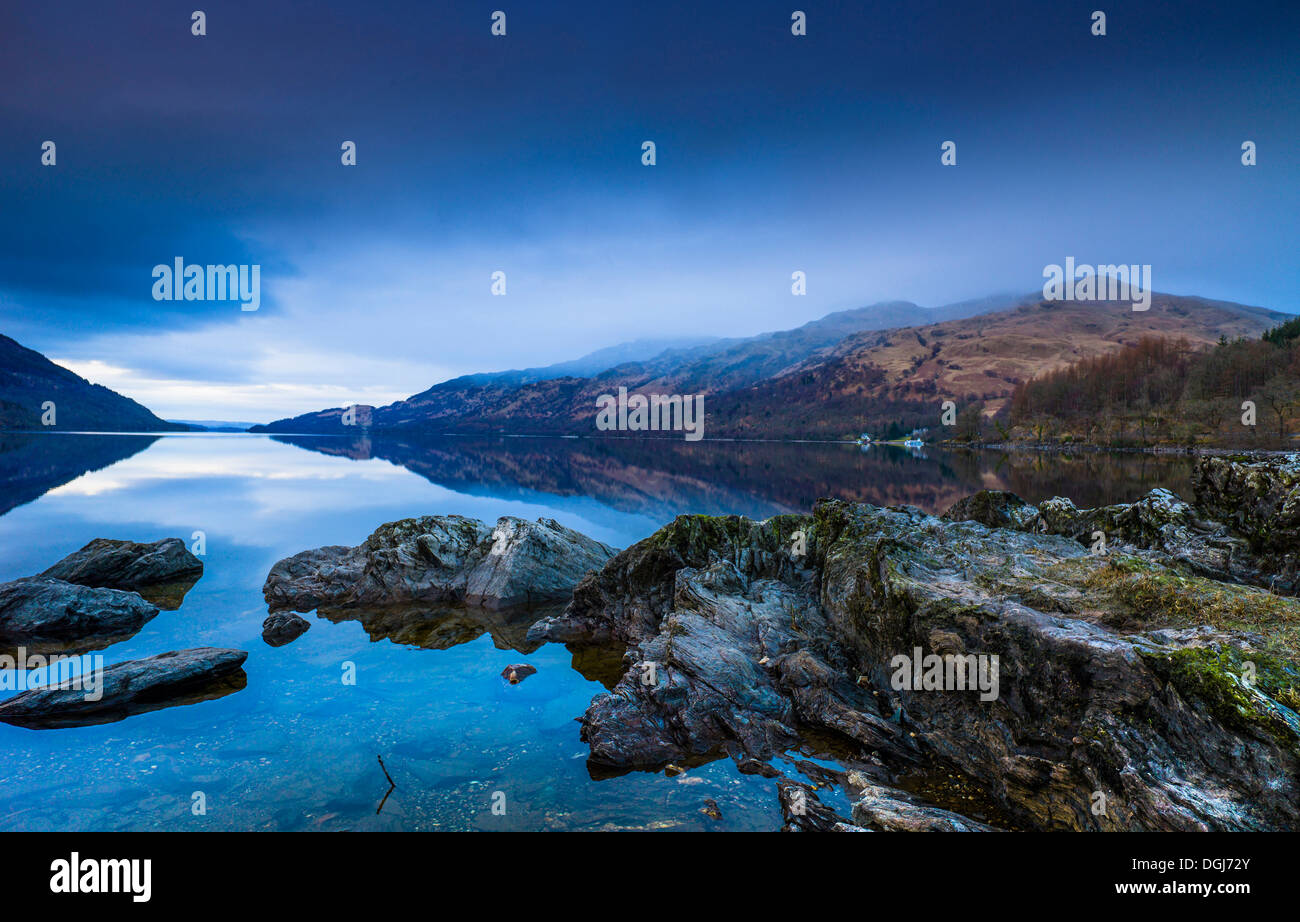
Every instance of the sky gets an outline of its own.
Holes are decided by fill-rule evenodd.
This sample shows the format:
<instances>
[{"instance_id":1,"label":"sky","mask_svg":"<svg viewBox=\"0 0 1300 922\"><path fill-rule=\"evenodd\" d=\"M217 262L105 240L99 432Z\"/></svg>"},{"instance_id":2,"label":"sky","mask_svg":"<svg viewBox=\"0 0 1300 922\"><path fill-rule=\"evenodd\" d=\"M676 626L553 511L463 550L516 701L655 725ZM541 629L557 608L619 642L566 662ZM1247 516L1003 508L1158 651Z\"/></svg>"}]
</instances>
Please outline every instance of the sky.
<instances>
[{"instance_id":1,"label":"sky","mask_svg":"<svg viewBox=\"0 0 1300 922\"><path fill-rule=\"evenodd\" d=\"M330 406L389 403L457 374L548 364L634 338L737 336L796 326L834 311L899 298L927 306L1042 286L1043 268L1072 256L1080 263L1151 264L1155 289L1300 312L1300 3L1216 2L848 2L383 2L64 2L0 6L0 332L170 418L264 421ZM179 257L188 263L260 265L261 308L247 312L233 301L155 301L153 268ZM207 35L193 36L190 9L202 3ZM807 35L791 35L792 9L806 12ZM1257 166L1241 165L1244 140L1256 142ZM807 295L790 293L794 270L807 273ZM356 166L341 164L341 143L356 142ZM956 142L956 165L939 162L943 141ZM1105 36L1092 35L1092 12L1107 12ZM41 165L43 141L56 142L56 165ZM506 13L506 35L491 35L493 11ZM642 165L645 140L656 143L656 165ZM491 294L495 271L505 272L506 295Z\"/></svg>"}]
</instances>

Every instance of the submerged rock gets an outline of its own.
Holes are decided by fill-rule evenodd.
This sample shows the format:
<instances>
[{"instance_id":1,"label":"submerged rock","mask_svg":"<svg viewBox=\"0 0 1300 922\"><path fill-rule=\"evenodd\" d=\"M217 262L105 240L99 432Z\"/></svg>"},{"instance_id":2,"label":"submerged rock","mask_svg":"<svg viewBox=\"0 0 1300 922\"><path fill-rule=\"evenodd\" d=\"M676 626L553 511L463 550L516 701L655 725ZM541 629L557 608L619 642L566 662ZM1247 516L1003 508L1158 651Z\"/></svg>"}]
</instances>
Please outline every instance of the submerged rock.
<instances>
[{"instance_id":1,"label":"submerged rock","mask_svg":"<svg viewBox=\"0 0 1300 922\"><path fill-rule=\"evenodd\" d=\"M179 607L185 594L203 574L203 564L179 538L169 538L149 543L97 538L43 572L40 577L52 578L88 587L138 591L147 600L169 610Z\"/></svg>"},{"instance_id":2,"label":"submerged rock","mask_svg":"<svg viewBox=\"0 0 1300 922\"><path fill-rule=\"evenodd\" d=\"M147 602L136 593L104 588L91 588L51 578L33 577L0 584L0 649L9 651L21 646L32 654L79 653L101 649L135 634L160 611L157 607Z\"/></svg>"},{"instance_id":3,"label":"submerged rock","mask_svg":"<svg viewBox=\"0 0 1300 922\"><path fill-rule=\"evenodd\" d=\"M310 628L310 622L295 613L278 612L269 615L263 622L262 638L269 646L276 647L286 645L299 637Z\"/></svg>"},{"instance_id":4,"label":"submerged rock","mask_svg":"<svg viewBox=\"0 0 1300 922\"><path fill-rule=\"evenodd\" d=\"M536 673L538 669L528 664L512 664L506 666L501 673L502 677L511 684L517 684L527 677Z\"/></svg>"},{"instance_id":5,"label":"submerged rock","mask_svg":"<svg viewBox=\"0 0 1300 922\"><path fill-rule=\"evenodd\" d=\"M113 665L103 670L97 697L94 689L67 687L46 687L29 690L0 704L0 721L33 729L63 728L113 722L143 712L220 697L244 687L246 678L241 667L247 656L245 651L205 647L175 651Z\"/></svg>"},{"instance_id":6,"label":"submerged rock","mask_svg":"<svg viewBox=\"0 0 1300 922\"><path fill-rule=\"evenodd\" d=\"M780 516L761 523L738 517L684 516L618 555L579 584L564 614L534 624L529 637L575 643L616 640L627 645L626 673L611 692L596 696L580 721L593 765L649 768L736 747L757 760L804 743L812 731L844 740L873 782L852 824L881 828L985 828L984 824L893 790L893 779L920 767L960 772L1010 824L1026 829L1282 829L1300 823L1300 675L1292 652L1300 602L1193 574L1163 548L1184 528L1199 528L1194 513L1169 493L1104 513L1135 539L1144 533L1161 549L1094 554L1072 534L1040 533L1016 502L988 503L1022 525L1018 530L932 517L910 507L883 509L835 501L821 501L810 516ZM787 827L830 829L845 819L815 812ZM1074 512L1042 504L1035 517L1065 529ZM783 781L783 805L796 790Z\"/></svg>"},{"instance_id":7,"label":"submerged rock","mask_svg":"<svg viewBox=\"0 0 1300 922\"><path fill-rule=\"evenodd\" d=\"M333 546L306 551L276 563L262 588L270 610L342 609L355 606L370 607L412 602L457 603L493 609L528 605L567 598L576 582L587 572L604 564L615 550L547 518L532 522L503 516L492 529L477 520L454 515L417 517L383 525L358 547Z\"/></svg>"},{"instance_id":8,"label":"submerged rock","mask_svg":"<svg viewBox=\"0 0 1300 922\"><path fill-rule=\"evenodd\" d=\"M782 773L769 763L748 757L741 757L736 760L738 771L743 774L759 774L766 778L772 778L781 777Z\"/></svg>"}]
</instances>

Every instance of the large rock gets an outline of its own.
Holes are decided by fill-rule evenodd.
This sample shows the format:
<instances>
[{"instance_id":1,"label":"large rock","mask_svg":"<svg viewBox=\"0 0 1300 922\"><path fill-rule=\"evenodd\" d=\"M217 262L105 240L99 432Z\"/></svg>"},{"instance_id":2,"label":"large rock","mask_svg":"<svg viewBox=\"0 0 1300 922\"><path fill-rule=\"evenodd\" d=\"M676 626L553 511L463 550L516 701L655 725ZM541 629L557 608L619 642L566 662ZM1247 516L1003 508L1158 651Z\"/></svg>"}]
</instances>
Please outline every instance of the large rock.
<instances>
[{"instance_id":1,"label":"large rock","mask_svg":"<svg viewBox=\"0 0 1300 922\"><path fill-rule=\"evenodd\" d=\"M1287 464L1275 461L1254 462L1212 457L1198 460L1194 506L1166 489L1155 489L1136 502L1080 510L1069 498L1056 497L1033 506L1010 493L983 490L956 503L942 517L948 521L975 521L987 526L1067 536L1091 548L1101 543L1107 549L1152 551L1161 562L1212 579L1262 586L1292 595L1300 589L1300 537L1295 520L1300 516L1300 482L1286 481Z\"/></svg>"},{"instance_id":2,"label":"large rock","mask_svg":"<svg viewBox=\"0 0 1300 922\"><path fill-rule=\"evenodd\" d=\"M270 610L326 611L414 602L457 603L494 609L529 605L567 598L576 582L587 572L604 564L615 550L546 518L533 522L511 517L500 518L493 529L478 520L453 515L420 517L382 525L359 547L333 546L307 551L276 563L262 588Z\"/></svg>"},{"instance_id":3,"label":"large rock","mask_svg":"<svg viewBox=\"0 0 1300 922\"><path fill-rule=\"evenodd\" d=\"M148 600L168 609L178 608L185 594L203 574L203 564L179 538L169 538L149 543L97 538L43 572L40 576L91 587L137 591Z\"/></svg>"},{"instance_id":4,"label":"large rock","mask_svg":"<svg viewBox=\"0 0 1300 922\"><path fill-rule=\"evenodd\" d=\"M807 557L793 558L788 552L804 519L786 515L759 524L740 517L682 516L648 539L617 555L602 571L583 580L563 615L540 621L530 630L530 639L585 643L627 642L631 667L610 694L598 696L581 720L593 763L620 768L645 767L699 756L736 742L751 756L764 759L800 743L799 724L830 727L872 751L889 750L899 766L917 762L916 748L901 726L889 719L870 689L858 684L849 653L837 640L824 610L814 602L816 577Z\"/></svg>"},{"instance_id":5,"label":"large rock","mask_svg":"<svg viewBox=\"0 0 1300 922\"><path fill-rule=\"evenodd\" d=\"M938 519L911 507L881 508L822 501L811 516L784 516L761 522L685 515L617 556L578 586L564 614L535 624L530 637L575 643L617 640L627 645L627 672L611 692L597 696L581 720L595 766L648 767L736 747L756 759L807 741L811 732L844 741L877 785L892 789L903 775L959 773L1011 826L1032 829L1282 829L1300 823L1300 682L1292 649L1300 602L1190 574L1158 550L1096 553L1072 537ZM861 807L858 821L880 828L981 828L954 804L921 802L886 791ZM947 689L901 681L897 658L919 651L949 669ZM982 690L953 688L954 665L989 663L998 657L997 683ZM1127 513L1134 530L1166 497Z\"/></svg>"},{"instance_id":6,"label":"large rock","mask_svg":"<svg viewBox=\"0 0 1300 922\"><path fill-rule=\"evenodd\" d=\"M1285 457L1255 458L1244 456L1208 456L1198 459L1193 475L1193 488L1198 504L1223 521L1230 523L1237 531L1253 536L1261 546L1295 549L1300 541L1300 454Z\"/></svg>"},{"instance_id":7,"label":"large rock","mask_svg":"<svg viewBox=\"0 0 1300 922\"><path fill-rule=\"evenodd\" d=\"M942 516L947 521L974 521L992 528L1022 528L1036 520L1039 509L1012 492L995 490L982 490L955 502Z\"/></svg>"},{"instance_id":8,"label":"large rock","mask_svg":"<svg viewBox=\"0 0 1300 922\"><path fill-rule=\"evenodd\" d=\"M133 635L146 623L158 614L159 609L134 593L114 589L90 588L56 579L33 577L0 584L0 648L11 650L20 646L34 654L86 652L103 648Z\"/></svg>"},{"instance_id":9,"label":"large rock","mask_svg":"<svg viewBox=\"0 0 1300 922\"><path fill-rule=\"evenodd\" d=\"M84 687L46 687L29 690L0 704L0 721L33 729L47 729L113 722L143 712L220 697L242 688L246 680L241 667L247 656L245 651L205 647L175 651L113 665L103 670L99 694Z\"/></svg>"},{"instance_id":10,"label":"large rock","mask_svg":"<svg viewBox=\"0 0 1300 922\"><path fill-rule=\"evenodd\" d=\"M1300 454L1280 458L1206 457L1199 459L1193 474L1193 488L1197 504L1247 541L1252 552L1260 558L1262 570L1272 571L1270 582L1277 588L1294 593L1300 590Z\"/></svg>"},{"instance_id":11,"label":"large rock","mask_svg":"<svg viewBox=\"0 0 1300 922\"><path fill-rule=\"evenodd\" d=\"M589 572L602 566L616 550L545 517L534 522L512 517L501 517L489 537L490 545L467 574L464 600L468 605L491 608L504 608L568 598L576 584Z\"/></svg>"}]
</instances>

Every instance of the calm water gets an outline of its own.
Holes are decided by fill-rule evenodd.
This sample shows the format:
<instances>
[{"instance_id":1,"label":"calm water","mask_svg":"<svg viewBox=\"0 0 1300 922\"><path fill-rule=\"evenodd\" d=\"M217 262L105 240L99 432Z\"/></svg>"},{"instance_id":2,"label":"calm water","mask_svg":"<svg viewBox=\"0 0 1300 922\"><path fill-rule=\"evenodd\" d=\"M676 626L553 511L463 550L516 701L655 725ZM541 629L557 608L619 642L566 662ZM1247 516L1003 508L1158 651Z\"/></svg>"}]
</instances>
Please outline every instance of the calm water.
<instances>
[{"instance_id":1,"label":"calm water","mask_svg":"<svg viewBox=\"0 0 1300 922\"><path fill-rule=\"evenodd\" d=\"M559 645L523 648L529 618L511 623L456 612L413 633L379 623L311 619L312 629L288 646L272 649L261 640L262 582L275 561L310 547L359 543L380 523L414 515L459 513L493 523L498 516L550 517L619 548L641 539L680 512L768 514L807 510L818 496L834 496L882 504L909 503L936 513L981 486L1010 489L1033 501L1060 494L1084 505L1130 500L1159 485L1186 493L1187 459L1126 456L973 455L844 445L567 439L467 438L392 441L207 434L169 436L0 434L0 581L38 573L95 537L147 540L206 533L205 573L177 611L163 611L138 634L103 651L106 664L205 644L247 650L247 687L221 698L134 716L118 723L73 729L29 730L0 724L0 829L775 829L781 824L774 781L740 774L722 757L675 778L643 772L593 779L575 721L601 686L602 671ZM539 672L515 687L499 678L504 665L524 660ZM782 769L809 757L831 766L832 752L790 753ZM699 813L707 797L721 806L721 822ZM389 785L375 757L381 756L398 787L383 801ZM343 685L343 663L355 663L356 685ZM505 794L506 815L491 812L495 791ZM194 792L206 797L206 815L191 812ZM842 795L832 791L824 799L843 808Z\"/></svg>"}]
</instances>

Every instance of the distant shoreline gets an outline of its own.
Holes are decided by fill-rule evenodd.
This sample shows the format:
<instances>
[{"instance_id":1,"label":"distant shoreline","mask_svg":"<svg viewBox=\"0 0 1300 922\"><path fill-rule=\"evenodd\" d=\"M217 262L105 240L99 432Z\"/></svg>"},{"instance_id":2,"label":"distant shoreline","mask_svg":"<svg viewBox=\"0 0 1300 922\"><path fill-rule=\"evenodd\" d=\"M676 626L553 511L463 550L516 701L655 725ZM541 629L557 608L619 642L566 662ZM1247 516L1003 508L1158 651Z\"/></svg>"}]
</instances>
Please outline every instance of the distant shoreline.
<instances>
[{"instance_id":1,"label":"distant shoreline","mask_svg":"<svg viewBox=\"0 0 1300 922\"><path fill-rule=\"evenodd\" d=\"M1201 456L1217 456L1284 457L1300 453L1300 444L1291 449L1238 448L1225 447L1164 445L1136 446L1119 446L1078 442L1066 444L1019 442L964 442L942 441L933 444L951 449L958 449L963 447L1006 452L1036 452L1052 454L1067 454L1077 452Z\"/></svg>"},{"instance_id":2,"label":"distant shoreline","mask_svg":"<svg viewBox=\"0 0 1300 922\"><path fill-rule=\"evenodd\" d=\"M852 439L705 437L701 441L718 443L843 445L861 447L880 445L904 450L927 449L996 451L1005 453L1032 452L1047 454L1096 453L1198 456L1215 456L1284 457L1300 453L1300 445L1287 449L1274 449L1239 447L1166 445L1121 446L1096 443L972 442L946 440L926 441L922 446L908 446L901 440L875 440L865 443ZM246 430L210 428L185 431L17 429L0 430L0 435L77 435L164 436L241 435L271 437L354 439L359 437L398 440L411 438L412 434L399 431L361 429L355 432L254 432ZM654 442L676 443L683 440L668 436L626 435L582 435L570 433L437 432L420 434L422 438L539 439Z\"/></svg>"}]
</instances>

